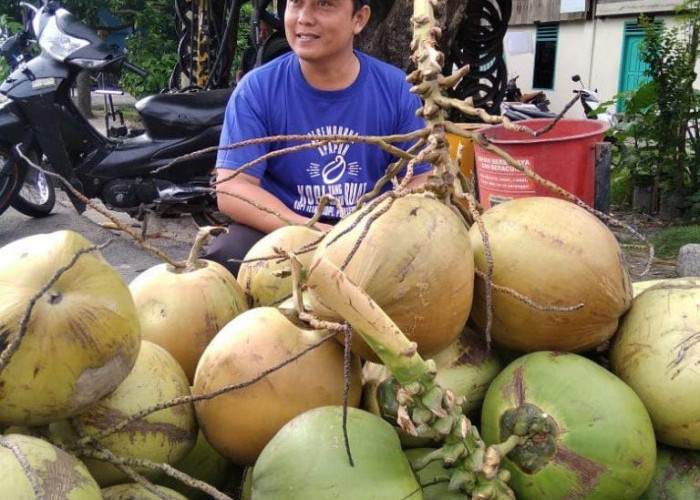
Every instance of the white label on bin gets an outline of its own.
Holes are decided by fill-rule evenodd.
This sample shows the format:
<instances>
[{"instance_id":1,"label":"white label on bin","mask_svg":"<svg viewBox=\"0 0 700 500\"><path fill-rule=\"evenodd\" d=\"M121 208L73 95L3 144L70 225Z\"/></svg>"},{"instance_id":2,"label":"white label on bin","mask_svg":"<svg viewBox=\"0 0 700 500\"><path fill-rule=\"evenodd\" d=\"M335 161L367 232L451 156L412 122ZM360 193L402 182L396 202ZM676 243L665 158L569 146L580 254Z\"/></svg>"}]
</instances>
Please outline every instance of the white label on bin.
<instances>
[{"instance_id":1,"label":"white label on bin","mask_svg":"<svg viewBox=\"0 0 700 500\"><path fill-rule=\"evenodd\" d=\"M534 182L523 173L507 163L505 159L491 155L478 155L476 160L477 164L477 173L479 190L483 193L488 192L489 194L506 195L510 194L520 196L534 195L536 186ZM527 157L515 158L520 164L531 171L535 171L535 166L534 157Z\"/></svg>"}]
</instances>

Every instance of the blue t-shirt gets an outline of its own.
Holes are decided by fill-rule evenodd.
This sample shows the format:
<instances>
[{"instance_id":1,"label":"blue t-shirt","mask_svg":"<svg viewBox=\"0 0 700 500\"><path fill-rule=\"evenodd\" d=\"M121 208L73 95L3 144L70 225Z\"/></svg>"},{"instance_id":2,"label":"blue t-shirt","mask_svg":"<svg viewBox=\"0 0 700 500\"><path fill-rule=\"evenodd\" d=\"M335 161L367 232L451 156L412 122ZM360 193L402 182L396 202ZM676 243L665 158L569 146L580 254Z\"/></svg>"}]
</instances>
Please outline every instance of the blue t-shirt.
<instances>
[{"instance_id":1,"label":"blue t-shirt","mask_svg":"<svg viewBox=\"0 0 700 500\"><path fill-rule=\"evenodd\" d=\"M423 119L414 115L421 103L417 96L409 92L410 86L405 80L405 74L397 68L357 51L360 64L360 74L349 87L336 91L322 91L309 86L302 74L298 58L290 52L247 74L236 88L228 104L220 142L222 146L254 138L282 135L351 135L382 136L412 132L425 126ZM350 211L362 195L371 190L396 158L374 145L359 143L344 143L325 145L276 157L244 171L260 179L262 187L279 198L285 205L300 215L308 217L313 215L322 196L328 194L339 200L343 208L342 214L331 204L324 211L324 220L336 220ZM269 152L302 143L285 141L219 151L216 166L229 169L235 169ZM415 174L428 171L430 166L416 165ZM406 150L410 145L406 143L394 145Z\"/></svg>"}]
</instances>

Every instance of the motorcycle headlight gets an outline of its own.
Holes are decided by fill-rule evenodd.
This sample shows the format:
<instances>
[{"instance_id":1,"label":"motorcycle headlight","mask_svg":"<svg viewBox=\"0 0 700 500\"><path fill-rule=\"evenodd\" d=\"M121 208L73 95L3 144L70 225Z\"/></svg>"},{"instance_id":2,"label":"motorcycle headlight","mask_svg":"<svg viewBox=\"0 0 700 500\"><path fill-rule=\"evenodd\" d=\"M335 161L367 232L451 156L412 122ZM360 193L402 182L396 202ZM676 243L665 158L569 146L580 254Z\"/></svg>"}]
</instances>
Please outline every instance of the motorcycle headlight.
<instances>
[{"instance_id":1,"label":"motorcycle headlight","mask_svg":"<svg viewBox=\"0 0 700 500\"><path fill-rule=\"evenodd\" d=\"M76 51L88 45L89 41L71 36L64 33L58 28L56 18L52 16L42 31L38 42L40 47L52 57L60 61L64 61L69 56Z\"/></svg>"}]
</instances>

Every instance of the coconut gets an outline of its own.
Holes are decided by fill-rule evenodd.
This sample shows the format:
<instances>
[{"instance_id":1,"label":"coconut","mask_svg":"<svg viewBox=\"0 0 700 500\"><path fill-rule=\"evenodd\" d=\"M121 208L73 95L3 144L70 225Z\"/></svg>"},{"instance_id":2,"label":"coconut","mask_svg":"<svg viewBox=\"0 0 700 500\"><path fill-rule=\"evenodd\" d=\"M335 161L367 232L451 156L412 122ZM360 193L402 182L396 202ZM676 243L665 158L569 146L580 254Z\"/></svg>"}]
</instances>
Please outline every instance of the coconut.
<instances>
[{"instance_id":1,"label":"coconut","mask_svg":"<svg viewBox=\"0 0 700 500\"><path fill-rule=\"evenodd\" d=\"M140 354L132 372L114 392L74 418L72 423L88 435L93 436L144 410L173 399L188 396L190 392L189 384L184 372L175 359L161 347L148 341L143 341ZM185 456L195 444L198 429L192 404L188 403L157 411L143 418L130 423L120 430L100 439L99 443L116 455L127 458L144 459L159 463L174 464ZM87 457L85 462L91 473L103 488L124 481L126 477L110 463ZM51 433L59 439L69 442L73 440L64 423L55 423L50 426ZM137 468L136 470L151 478L158 478L159 472Z\"/></svg>"},{"instance_id":2,"label":"coconut","mask_svg":"<svg viewBox=\"0 0 700 500\"><path fill-rule=\"evenodd\" d=\"M121 484L102 489L102 500L161 500L161 497L149 491L145 486L135 483L130 483L126 484ZM187 497L169 488L159 485L154 485L158 490L167 495L172 500L188 500Z\"/></svg>"},{"instance_id":3,"label":"coconut","mask_svg":"<svg viewBox=\"0 0 700 500\"><path fill-rule=\"evenodd\" d=\"M490 445L520 439L500 464L513 475L509 483L519 500L561 500L574 498L578 500L633 500L638 498L650 483L655 466L656 444L650 418L642 402L632 389L611 373L595 363L579 355L567 353L539 352L525 355L511 363L493 381L487 392L482 410L481 431L485 444Z\"/></svg>"},{"instance_id":4,"label":"coconut","mask_svg":"<svg viewBox=\"0 0 700 500\"><path fill-rule=\"evenodd\" d=\"M446 205L431 197L416 194L394 199L385 199L367 214L367 209L360 210L343 219L330 231L319 245L310 268L314 268L318 259L325 258L345 272L350 280L364 290L388 315L409 339L417 343L419 352L425 356L431 356L447 346L457 338L465 325L472 303L474 263L467 230L462 220ZM341 320L330 305L310 287L310 296L315 314L327 319ZM351 348L364 359L378 361L377 357L359 336L355 335ZM349 263L344 262L351 256Z\"/></svg>"},{"instance_id":5,"label":"coconut","mask_svg":"<svg viewBox=\"0 0 700 500\"><path fill-rule=\"evenodd\" d=\"M252 465L266 444L284 424L302 412L316 407L342 403L344 382L343 369L344 352L341 345L331 339L298 359L247 387L196 403L197 418L207 439L217 451L237 464ZM231 385L247 382L296 355L325 336L329 332L303 329L293 324L272 306L250 309L238 316L223 328L206 349L197 368L193 390L194 395L210 393ZM361 394L359 359L353 359L350 372L349 406L358 406Z\"/></svg>"},{"instance_id":6,"label":"coconut","mask_svg":"<svg viewBox=\"0 0 700 500\"><path fill-rule=\"evenodd\" d=\"M470 328L465 327L462 335L454 342L433 357L437 371L435 381L442 387L451 391L455 396L463 399L462 410L465 414L480 408L486 392L492 380L502 370L502 365L493 351L489 352L484 340ZM385 382L392 374L384 365L366 362L363 366L363 394L362 407L378 416L395 418L398 410L398 403L396 399L397 382ZM421 439L410 436L397 427L403 447L423 446L431 441L425 439Z\"/></svg>"},{"instance_id":7,"label":"coconut","mask_svg":"<svg viewBox=\"0 0 700 500\"><path fill-rule=\"evenodd\" d=\"M700 345L700 278L681 278L665 280L647 289L634 298L631 309L624 318L611 348L610 359L612 370L636 391L649 411L658 440L669 445L686 448L700 449Z\"/></svg>"},{"instance_id":8,"label":"coconut","mask_svg":"<svg viewBox=\"0 0 700 500\"><path fill-rule=\"evenodd\" d=\"M1 497L8 500L43 499L95 500L101 498L99 487L86 468L78 459L45 441L34 437L16 434L0 436L0 484L2 488Z\"/></svg>"},{"instance_id":9,"label":"coconut","mask_svg":"<svg viewBox=\"0 0 700 500\"><path fill-rule=\"evenodd\" d=\"M651 484L639 500L697 500L700 496L700 452L673 448L660 445L657 449L657 459L655 472Z\"/></svg>"},{"instance_id":10,"label":"coconut","mask_svg":"<svg viewBox=\"0 0 700 500\"><path fill-rule=\"evenodd\" d=\"M157 265L147 270L134 279L129 286L138 311L143 339L156 343L167 350L181 364L191 384L199 358L207 345L222 327L247 307L245 296L232 274L223 266L215 262L200 259L192 262L184 269L176 269L167 264Z\"/></svg>"},{"instance_id":11,"label":"coconut","mask_svg":"<svg viewBox=\"0 0 700 500\"><path fill-rule=\"evenodd\" d=\"M237 275L238 282L248 297L252 307L275 305L292 294L292 278L288 271L290 266L288 260L277 259L271 260L265 258L278 254L276 249L294 253L304 268L307 268L313 255L312 251L304 251L306 247L320 240L322 233L304 226L284 226L268 234L256 243L247 253Z\"/></svg>"},{"instance_id":12,"label":"coconut","mask_svg":"<svg viewBox=\"0 0 700 500\"><path fill-rule=\"evenodd\" d=\"M382 500L391 499L422 500L420 488L406 458L401 451L399 441L391 426L378 417L358 409L349 408L347 416L347 433L354 466L350 464L344 441L343 426L343 409L339 407L323 407L305 412L289 422L279 431L265 448L254 466L252 484L252 500Z\"/></svg>"},{"instance_id":13,"label":"coconut","mask_svg":"<svg viewBox=\"0 0 700 500\"><path fill-rule=\"evenodd\" d=\"M488 235L493 262L493 284L512 290L530 299L535 304L528 304L502 289L493 288L493 340L506 348L523 351L550 350L579 352L593 348L605 342L616 332L620 316L630 307L632 295L630 282L619 245L610 230L595 217L579 206L560 199L545 197L527 197L513 200L497 205L482 215ZM480 330L484 331L487 319L485 280L477 275L472 318ZM486 273L487 264L482 236L477 225L473 225L470 234L477 269ZM571 308L578 306L576 310L552 310L552 308Z\"/></svg>"},{"instance_id":14,"label":"coconut","mask_svg":"<svg viewBox=\"0 0 700 500\"><path fill-rule=\"evenodd\" d=\"M242 476L242 471L236 469L229 460L221 456L209 443L200 429L194 448L182 459L174 464L175 468L193 478L206 483L220 490L229 482L229 476ZM180 493L190 500L210 500L210 496L199 489L193 488L170 476L166 476L159 480L160 484L168 487Z\"/></svg>"},{"instance_id":15,"label":"coconut","mask_svg":"<svg viewBox=\"0 0 700 500\"><path fill-rule=\"evenodd\" d=\"M18 348L0 374L0 425L45 425L52 421L75 415L115 389L127 375L135 362L140 344L138 316L126 284L121 277L102 257L97 250L80 256L72 267L60 276L39 299L32 310L25 333ZM90 246L90 242L75 232L59 231L54 233L33 235L13 242L0 249L0 351L4 351L15 339L30 301L77 252Z\"/></svg>"}]
</instances>

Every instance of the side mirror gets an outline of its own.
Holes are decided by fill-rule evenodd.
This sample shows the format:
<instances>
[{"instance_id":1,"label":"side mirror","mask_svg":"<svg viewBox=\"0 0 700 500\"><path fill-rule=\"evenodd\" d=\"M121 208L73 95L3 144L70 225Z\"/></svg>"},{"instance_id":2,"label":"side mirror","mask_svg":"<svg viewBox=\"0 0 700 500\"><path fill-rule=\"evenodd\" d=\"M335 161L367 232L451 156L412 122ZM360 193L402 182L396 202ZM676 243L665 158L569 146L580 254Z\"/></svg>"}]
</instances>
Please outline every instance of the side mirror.
<instances>
[{"instance_id":1,"label":"side mirror","mask_svg":"<svg viewBox=\"0 0 700 500\"><path fill-rule=\"evenodd\" d=\"M576 74L572 76L572 81L577 82L579 82L581 79L579 75L577 74Z\"/></svg>"}]
</instances>

